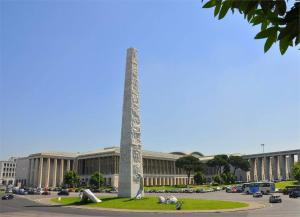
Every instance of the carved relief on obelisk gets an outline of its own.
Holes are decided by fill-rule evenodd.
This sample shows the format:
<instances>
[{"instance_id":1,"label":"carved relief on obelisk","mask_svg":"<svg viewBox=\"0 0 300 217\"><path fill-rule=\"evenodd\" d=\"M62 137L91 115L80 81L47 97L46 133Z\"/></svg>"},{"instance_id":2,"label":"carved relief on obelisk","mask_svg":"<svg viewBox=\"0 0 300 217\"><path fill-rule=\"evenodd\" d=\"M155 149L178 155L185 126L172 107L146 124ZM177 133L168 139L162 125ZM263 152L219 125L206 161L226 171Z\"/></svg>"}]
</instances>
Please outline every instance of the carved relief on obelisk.
<instances>
[{"instance_id":1,"label":"carved relief on obelisk","mask_svg":"<svg viewBox=\"0 0 300 217\"><path fill-rule=\"evenodd\" d=\"M119 186L118 197L132 197L136 196L137 192L139 191L140 183L139 184L140 177L143 177L142 154L141 150L140 127L139 100L138 70L137 55L137 51L133 48L128 48L127 52L124 95L123 102L122 131L121 133L120 156L120 161Z\"/></svg>"}]
</instances>

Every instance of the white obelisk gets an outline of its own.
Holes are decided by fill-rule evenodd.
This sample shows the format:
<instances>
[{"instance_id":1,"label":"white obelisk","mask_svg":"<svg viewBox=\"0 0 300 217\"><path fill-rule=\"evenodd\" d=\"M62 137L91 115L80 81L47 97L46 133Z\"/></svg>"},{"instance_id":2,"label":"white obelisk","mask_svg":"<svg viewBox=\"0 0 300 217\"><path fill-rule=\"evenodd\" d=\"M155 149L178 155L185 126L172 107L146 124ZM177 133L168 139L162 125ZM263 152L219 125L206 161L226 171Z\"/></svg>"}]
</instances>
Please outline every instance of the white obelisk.
<instances>
[{"instance_id":1,"label":"white obelisk","mask_svg":"<svg viewBox=\"0 0 300 217\"><path fill-rule=\"evenodd\" d=\"M120 153L119 178L119 182L118 197L135 197L140 188L140 177L143 177L143 167L142 162L141 143L140 136L141 132L140 127L139 100L138 72L137 54L137 50L133 48L128 48L127 51L126 68L125 81L125 85L123 103L122 129L121 136Z\"/></svg>"}]
</instances>

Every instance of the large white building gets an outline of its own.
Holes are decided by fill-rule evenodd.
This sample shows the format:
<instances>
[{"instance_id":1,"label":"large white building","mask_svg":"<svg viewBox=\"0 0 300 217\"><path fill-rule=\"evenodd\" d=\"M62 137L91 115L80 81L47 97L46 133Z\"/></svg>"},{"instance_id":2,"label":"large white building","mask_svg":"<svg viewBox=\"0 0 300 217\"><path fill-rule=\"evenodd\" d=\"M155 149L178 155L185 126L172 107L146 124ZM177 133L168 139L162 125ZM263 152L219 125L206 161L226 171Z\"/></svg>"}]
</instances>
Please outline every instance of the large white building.
<instances>
[{"instance_id":1,"label":"large white building","mask_svg":"<svg viewBox=\"0 0 300 217\"><path fill-rule=\"evenodd\" d=\"M62 185L64 176L68 170L72 170L76 171L80 177L82 183L88 183L90 176L97 171L104 175L106 185L118 187L119 175L119 165L120 147L109 147L86 153L43 152L32 154L25 158L17 159L16 177L17 183L30 187L56 187ZM201 162L206 162L215 156L204 156L198 152L193 152L189 153L179 152L167 153L143 150L142 152L144 179L145 186L175 185L187 183L187 177L185 173L182 169L176 168L175 163L176 159L188 154L198 157ZM292 178L291 173L291 169L295 161L299 160L300 150L294 150L275 152L261 154L243 155L244 158L249 160L251 167L249 172L237 171L237 180L242 181L277 180L289 179ZM214 168L207 168L204 172L209 181L216 172ZM191 177L190 183L193 183L193 177Z\"/></svg>"}]
</instances>

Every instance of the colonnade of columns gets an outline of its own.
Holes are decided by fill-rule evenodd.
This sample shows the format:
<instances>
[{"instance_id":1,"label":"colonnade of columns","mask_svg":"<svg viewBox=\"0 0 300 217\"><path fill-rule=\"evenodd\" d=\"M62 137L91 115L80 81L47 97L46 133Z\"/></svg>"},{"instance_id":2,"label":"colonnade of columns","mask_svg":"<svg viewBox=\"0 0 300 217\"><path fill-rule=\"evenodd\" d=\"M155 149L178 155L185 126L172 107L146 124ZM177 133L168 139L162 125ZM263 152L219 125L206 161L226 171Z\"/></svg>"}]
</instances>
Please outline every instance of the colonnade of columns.
<instances>
[{"instance_id":1,"label":"colonnade of columns","mask_svg":"<svg viewBox=\"0 0 300 217\"><path fill-rule=\"evenodd\" d=\"M38 188L45 187L45 188L52 187L56 187L62 184L63 183L64 175L67 172L71 170L71 163L72 165L72 169L74 169L75 163L74 165L74 160L66 159L55 158L45 157L35 157L29 159L28 185L34 187L40 187ZM66 166L65 164L66 161Z\"/></svg>"},{"instance_id":2,"label":"colonnade of columns","mask_svg":"<svg viewBox=\"0 0 300 217\"><path fill-rule=\"evenodd\" d=\"M186 185L188 182L188 178L186 177L145 177L144 180L144 185L147 186L157 186L180 185ZM190 177L190 182L188 183L193 184L194 182L194 181L192 177Z\"/></svg>"},{"instance_id":3,"label":"colonnade of columns","mask_svg":"<svg viewBox=\"0 0 300 217\"><path fill-rule=\"evenodd\" d=\"M267 156L259 156L254 158L250 158L249 160L250 166L250 181L264 181L285 180L292 179L292 168L295 162L295 155L299 156L298 157L298 162L300 159L300 153L296 153L298 154L281 155Z\"/></svg>"}]
</instances>

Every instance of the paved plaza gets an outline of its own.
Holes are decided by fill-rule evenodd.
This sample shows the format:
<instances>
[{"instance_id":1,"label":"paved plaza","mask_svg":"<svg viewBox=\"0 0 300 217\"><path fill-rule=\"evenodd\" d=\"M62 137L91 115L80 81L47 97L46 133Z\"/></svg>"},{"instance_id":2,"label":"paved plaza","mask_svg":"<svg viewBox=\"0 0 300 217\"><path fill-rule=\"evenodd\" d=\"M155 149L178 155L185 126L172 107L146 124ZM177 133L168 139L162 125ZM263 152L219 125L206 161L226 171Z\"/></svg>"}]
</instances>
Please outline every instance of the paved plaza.
<instances>
[{"instance_id":1,"label":"paved plaza","mask_svg":"<svg viewBox=\"0 0 300 217\"><path fill-rule=\"evenodd\" d=\"M237 193L226 193L223 191L220 192L175 194L176 197L181 198L194 198L227 200L244 201L249 202L253 201L265 204L265 208L253 210L230 212L224 212L220 211L211 213L161 213L155 211L150 213L146 212L145 213L137 212L114 211L110 211L95 209L72 208L59 205L55 205L45 204L45 198L56 197L56 193L49 196L27 195L29 196L18 196L12 200L0 202L1 217L11 217L15 216L18 217L41 216L45 217L52 216L64 217L73 216L94 216L109 217L130 216L135 217L144 216L148 217L157 216L167 217L176 216L200 216L215 217L219 216L234 217L258 217L262 216L267 217L298 217L300 212L300 199L291 199L286 195L282 195L283 202L280 204L268 204L268 196L263 196L263 198L254 198L250 195L246 195ZM172 194L154 194L146 194L146 196L155 196L162 195L166 196ZM113 194L97 194L97 196L108 196ZM69 196L78 196L78 193L73 193Z\"/></svg>"}]
</instances>

